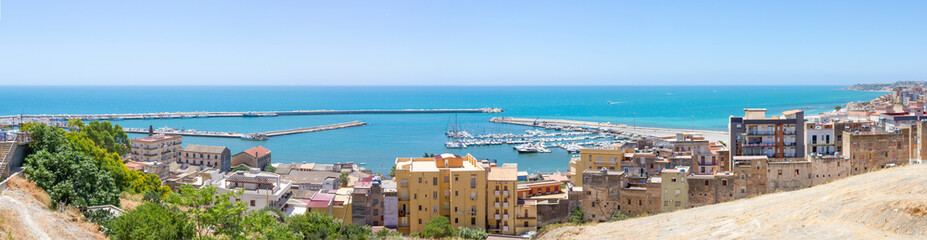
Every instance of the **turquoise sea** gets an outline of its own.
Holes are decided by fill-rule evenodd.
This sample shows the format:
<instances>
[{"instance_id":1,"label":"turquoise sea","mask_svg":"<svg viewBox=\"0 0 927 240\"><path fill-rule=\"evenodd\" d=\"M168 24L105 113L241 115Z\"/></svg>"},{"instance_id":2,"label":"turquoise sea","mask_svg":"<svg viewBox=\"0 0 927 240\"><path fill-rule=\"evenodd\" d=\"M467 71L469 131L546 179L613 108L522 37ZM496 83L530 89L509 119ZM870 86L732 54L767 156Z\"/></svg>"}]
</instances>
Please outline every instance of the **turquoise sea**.
<instances>
[{"instance_id":1,"label":"turquoise sea","mask_svg":"<svg viewBox=\"0 0 927 240\"><path fill-rule=\"evenodd\" d=\"M366 163L366 167L377 172L387 172L396 157L416 157L428 153L470 153L479 158L518 163L521 170L534 171L567 170L569 155L559 148L548 154L518 154L509 146L486 146L455 150L444 149L445 133L452 118L456 118L461 128L476 133L503 132L523 132L527 127L488 123L490 118L500 116L605 121L655 127L725 130L729 115L741 115L744 107L767 108L771 114L799 107L810 113L828 111L849 101L868 100L884 93L836 90L842 86L614 86L568 87L321 87L295 86L253 87L245 86L223 87L208 86L134 87L2 87L0 115L30 114L127 113L194 111L255 111L272 110L454 108L502 108L506 112L498 114L385 114L265 117L261 118L218 118L151 120L127 120L114 122L126 127L146 128L150 125L213 131L256 132L322 125L356 120L368 122L367 126L321 132L275 137L263 142L216 138L184 137L183 143L228 146L235 153L260 144L271 150L275 163L310 162L324 163L347 162Z\"/></svg>"}]
</instances>

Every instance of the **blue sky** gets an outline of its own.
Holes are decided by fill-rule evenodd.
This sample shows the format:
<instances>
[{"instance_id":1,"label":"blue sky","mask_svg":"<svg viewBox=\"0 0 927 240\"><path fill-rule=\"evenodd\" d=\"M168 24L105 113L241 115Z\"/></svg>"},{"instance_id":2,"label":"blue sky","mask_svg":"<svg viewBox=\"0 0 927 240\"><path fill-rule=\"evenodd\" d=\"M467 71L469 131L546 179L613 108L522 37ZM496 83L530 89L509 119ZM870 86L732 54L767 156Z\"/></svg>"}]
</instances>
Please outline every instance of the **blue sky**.
<instances>
[{"instance_id":1,"label":"blue sky","mask_svg":"<svg viewBox=\"0 0 927 240\"><path fill-rule=\"evenodd\" d=\"M927 1L389 1L6 1L0 10L0 85L803 85L841 85L862 82L886 82L902 80L927 80Z\"/></svg>"}]
</instances>

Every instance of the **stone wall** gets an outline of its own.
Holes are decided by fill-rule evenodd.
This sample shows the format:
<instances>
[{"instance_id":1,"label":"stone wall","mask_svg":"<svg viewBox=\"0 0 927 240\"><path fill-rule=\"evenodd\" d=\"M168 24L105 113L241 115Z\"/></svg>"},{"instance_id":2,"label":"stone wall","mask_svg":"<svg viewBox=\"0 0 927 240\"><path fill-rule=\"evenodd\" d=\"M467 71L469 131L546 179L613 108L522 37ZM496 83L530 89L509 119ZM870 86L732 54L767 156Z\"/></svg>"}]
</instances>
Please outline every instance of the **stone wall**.
<instances>
[{"instance_id":1,"label":"stone wall","mask_svg":"<svg viewBox=\"0 0 927 240\"><path fill-rule=\"evenodd\" d=\"M767 192L784 191L790 191L810 187L812 183L813 172L812 171L811 162L806 160L791 159L787 161L768 162L767 181Z\"/></svg>"}]
</instances>

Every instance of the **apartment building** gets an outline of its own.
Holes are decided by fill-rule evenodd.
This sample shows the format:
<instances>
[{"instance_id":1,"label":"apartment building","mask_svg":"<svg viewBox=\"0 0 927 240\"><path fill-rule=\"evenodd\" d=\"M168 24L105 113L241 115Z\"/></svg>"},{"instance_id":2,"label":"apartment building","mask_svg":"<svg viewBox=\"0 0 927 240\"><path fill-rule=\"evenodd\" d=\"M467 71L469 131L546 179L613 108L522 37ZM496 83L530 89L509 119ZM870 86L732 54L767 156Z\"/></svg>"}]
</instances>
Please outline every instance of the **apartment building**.
<instances>
[{"instance_id":1,"label":"apartment building","mask_svg":"<svg viewBox=\"0 0 927 240\"><path fill-rule=\"evenodd\" d=\"M688 206L688 189L687 176L690 174L688 166L678 166L671 169L664 169L661 174L662 202L662 212L669 212L687 208Z\"/></svg>"},{"instance_id":2,"label":"apartment building","mask_svg":"<svg viewBox=\"0 0 927 240\"><path fill-rule=\"evenodd\" d=\"M156 162L167 163L179 161L180 150L182 145L182 136L176 135L155 134L130 140L131 148L130 159L134 161L145 162Z\"/></svg>"},{"instance_id":3,"label":"apartment building","mask_svg":"<svg viewBox=\"0 0 927 240\"><path fill-rule=\"evenodd\" d=\"M816 123L808 122L804 124L804 140L806 145L805 147L806 155L833 155L837 152L836 143L835 131L833 123Z\"/></svg>"},{"instance_id":4,"label":"apartment building","mask_svg":"<svg viewBox=\"0 0 927 240\"><path fill-rule=\"evenodd\" d=\"M622 171L621 161L625 159L624 154L634 154L635 148L627 147L612 146L614 147L596 148L585 148L580 150L580 157L572 159L569 164L570 168L571 183L575 186L580 187L584 186L583 177L583 172L592 169L596 170L601 169L605 169L615 171Z\"/></svg>"},{"instance_id":5,"label":"apartment building","mask_svg":"<svg viewBox=\"0 0 927 240\"><path fill-rule=\"evenodd\" d=\"M485 193L488 197L487 206L489 219L487 221L488 226L487 231L490 233L516 235L515 223L517 200L517 167L489 167L487 177L487 192Z\"/></svg>"},{"instance_id":6,"label":"apartment building","mask_svg":"<svg viewBox=\"0 0 927 240\"><path fill-rule=\"evenodd\" d=\"M213 182L212 185L217 188L217 193L220 194L232 191L242 190L243 194L231 198L230 201L235 201L244 202L249 211L258 210L267 207L282 208L287 201L289 197L288 193L291 186L291 182L280 178L278 174L258 171L251 171L249 172L240 171L230 174L223 179Z\"/></svg>"},{"instance_id":7,"label":"apartment building","mask_svg":"<svg viewBox=\"0 0 927 240\"><path fill-rule=\"evenodd\" d=\"M867 172L871 170L884 167L888 164L899 164L908 163L909 153L910 128L906 128L892 132L888 132L877 130L854 132L843 132L843 148L844 152L842 156L850 160L851 168L851 174L854 175Z\"/></svg>"},{"instance_id":8,"label":"apartment building","mask_svg":"<svg viewBox=\"0 0 927 240\"><path fill-rule=\"evenodd\" d=\"M438 216L448 217L452 227L487 228L487 170L479 161L471 155L461 156L445 153L434 157L424 158L397 158L395 163L396 169L396 179L399 185L397 189L399 197L399 231L406 234L414 232L420 232L429 221ZM511 191L515 191L514 187L510 186Z\"/></svg>"},{"instance_id":9,"label":"apartment building","mask_svg":"<svg viewBox=\"0 0 927 240\"><path fill-rule=\"evenodd\" d=\"M794 110L786 111L780 116L766 117L766 109L757 109L749 108L744 110L744 117L729 117L730 146L731 156L758 156L763 155L772 158L800 158L805 156L804 131L804 112L800 110Z\"/></svg>"},{"instance_id":10,"label":"apartment building","mask_svg":"<svg viewBox=\"0 0 927 240\"><path fill-rule=\"evenodd\" d=\"M231 170L231 156L230 151L227 147L217 146L194 145L192 144L180 150L180 163L218 169L221 171L226 172Z\"/></svg>"}]
</instances>

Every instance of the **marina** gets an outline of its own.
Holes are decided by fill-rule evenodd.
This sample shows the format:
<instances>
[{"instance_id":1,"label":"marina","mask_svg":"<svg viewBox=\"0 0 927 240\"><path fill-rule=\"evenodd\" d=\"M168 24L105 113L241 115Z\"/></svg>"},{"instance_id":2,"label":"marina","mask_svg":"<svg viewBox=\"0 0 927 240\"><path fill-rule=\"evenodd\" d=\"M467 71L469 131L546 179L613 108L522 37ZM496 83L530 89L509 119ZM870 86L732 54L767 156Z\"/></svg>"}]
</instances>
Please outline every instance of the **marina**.
<instances>
[{"instance_id":1,"label":"marina","mask_svg":"<svg viewBox=\"0 0 927 240\"><path fill-rule=\"evenodd\" d=\"M188 136L209 137L234 138L240 138L244 140L252 140L261 141L266 140L270 137L313 132L332 130L367 125L367 122L355 121L350 122L327 125L312 127L301 128L244 134L243 133L227 132L203 131L188 129L179 130L179 129L165 127L157 129L127 128L123 130L128 133L137 133L144 134L150 131L157 134L178 135Z\"/></svg>"},{"instance_id":2,"label":"marina","mask_svg":"<svg viewBox=\"0 0 927 240\"><path fill-rule=\"evenodd\" d=\"M170 112L152 113L102 114L52 114L30 115L12 115L0 116L0 123L10 125L28 122L66 121L71 119L88 120L110 120L114 121L125 120L152 119L208 118L221 117L265 117L288 116L311 115L334 115L357 114L422 114L445 113L501 113L504 111L499 108L472 108L470 109L379 109L357 110L304 110L282 111L259 111L237 112L208 112L204 111L196 112Z\"/></svg>"}]
</instances>

